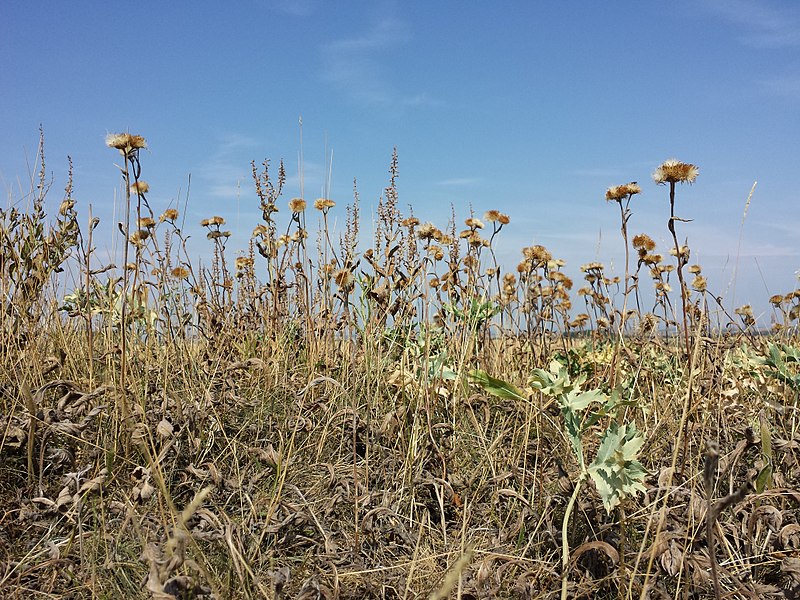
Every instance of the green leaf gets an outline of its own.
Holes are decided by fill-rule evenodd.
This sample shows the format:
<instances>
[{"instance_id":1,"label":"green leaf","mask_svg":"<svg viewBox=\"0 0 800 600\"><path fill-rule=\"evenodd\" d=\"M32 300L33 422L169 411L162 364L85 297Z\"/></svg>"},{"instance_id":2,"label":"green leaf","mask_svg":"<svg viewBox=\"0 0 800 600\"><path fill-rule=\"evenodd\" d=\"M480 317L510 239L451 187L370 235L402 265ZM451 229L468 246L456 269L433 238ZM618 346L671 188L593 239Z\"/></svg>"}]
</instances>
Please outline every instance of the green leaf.
<instances>
[{"instance_id":1,"label":"green leaf","mask_svg":"<svg viewBox=\"0 0 800 600\"><path fill-rule=\"evenodd\" d=\"M573 389L561 398L563 406L574 412L580 411L585 409L591 404L595 402L604 402L608 397L599 390L591 390L583 392Z\"/></svg>"},{"instance_id":2,"label":"green leaf","mask_svg":"<svg viewBox=\"0 0 800 600\"><path fill-rule=\"evenodd\" d=\"M637 458L645 439L637 431L634 424L620 426L612 422L608 429L603 434L596 458L588 469L589 474L594 482L606 510L610 513L624 498L646 489L642 483L647 473Z\"/></svg>"},{"instance_id":3,"label":"green leaf","mask_svg":"<svg viewBox=\"0 0 800 600\"><path fill-rule=\"evenodd\" d=\"M482 370L473 370L468 375L470 382L478 385L491 394L501 398L527 401L527 399L520 390L511 384L497 378L492 377Z\"/></svg>"}]
</instances>

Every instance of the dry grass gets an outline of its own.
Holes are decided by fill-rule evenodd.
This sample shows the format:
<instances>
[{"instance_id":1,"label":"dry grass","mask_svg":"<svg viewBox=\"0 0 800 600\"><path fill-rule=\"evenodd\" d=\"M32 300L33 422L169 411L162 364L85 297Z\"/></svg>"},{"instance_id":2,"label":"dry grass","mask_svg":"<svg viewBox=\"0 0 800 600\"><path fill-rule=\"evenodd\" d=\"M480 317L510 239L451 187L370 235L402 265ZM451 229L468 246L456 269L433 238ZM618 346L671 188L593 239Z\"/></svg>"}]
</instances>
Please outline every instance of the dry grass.
<instances>
[{"instance_id":1,"label":"dry grass","mask_svg":"<svg viewBox=\"0 0 800 600\"><path fill-rule=\"evenodd\" d=\"M638 266L622 280L607 277L601 264L584 265L583 313L573 316L570 280L546 247L525 248L516 273L502 273L494 257L494 241L509 218L495 211L438 229L398 210L396 155L381 203L373 248L360 251L358 198L344 210L329 201L293 202L288 218L282 201L283 169L273 181L266 163L252 170L263 219L252 234L249 254L231 258L222 216L205 220L213 261L204 268L188 257L176 210L155 213L147 200L137 145L116 137L128 197L127 265L97 265L93 245L94 222L80 226L69 186L54 220L46 217L44 159L27 207L0 211L2 311L0 321L0 588L7 597L190 598L557 598L561 585L562 522L578 471L556 407L527 384L532 369L557 360L589 387L620 394L626 419L644 433L645 494L631 496L608 515L593 486L583 486L569 524L569 597L602 598L738 597L793 598L800 594L800 437L797 321L800 289L772 298L781 327L769 336L757 335L742 308L730 322L710 322L706 288L670 290L671 267L637 236ZM526 391L525 400L494 398L468 382L467 374L477 367ZM338 243L329 227L329 212L345 213L347 226ZM642 309L647 272L658 290L652 311ZM679 338L658 333L679 322ZM677 249L678 273L686 266L688 255Z\"/></svg>"}]
</instances>

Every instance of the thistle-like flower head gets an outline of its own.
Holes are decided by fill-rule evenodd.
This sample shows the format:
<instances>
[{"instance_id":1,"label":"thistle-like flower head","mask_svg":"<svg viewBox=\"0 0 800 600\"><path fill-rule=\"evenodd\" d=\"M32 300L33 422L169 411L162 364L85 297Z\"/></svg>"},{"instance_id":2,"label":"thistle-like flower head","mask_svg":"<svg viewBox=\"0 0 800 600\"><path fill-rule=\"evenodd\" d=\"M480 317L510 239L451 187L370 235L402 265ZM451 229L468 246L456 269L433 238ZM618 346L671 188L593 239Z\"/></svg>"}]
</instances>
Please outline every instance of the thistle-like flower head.
<instances>
[{"instance_id":1,"label":"thistle-like flower head","mask_svg":"<svg viewBox=\"0 0 800 600\"><path fill-rule=\"evenodd\" d=\"M681 162L675 159L669 159L660 165L655 171L652 176L654 181L658 184L686 182L691 184L695 181L699 173L699 169L696 165Z\"/></svg>"}]
</instances>

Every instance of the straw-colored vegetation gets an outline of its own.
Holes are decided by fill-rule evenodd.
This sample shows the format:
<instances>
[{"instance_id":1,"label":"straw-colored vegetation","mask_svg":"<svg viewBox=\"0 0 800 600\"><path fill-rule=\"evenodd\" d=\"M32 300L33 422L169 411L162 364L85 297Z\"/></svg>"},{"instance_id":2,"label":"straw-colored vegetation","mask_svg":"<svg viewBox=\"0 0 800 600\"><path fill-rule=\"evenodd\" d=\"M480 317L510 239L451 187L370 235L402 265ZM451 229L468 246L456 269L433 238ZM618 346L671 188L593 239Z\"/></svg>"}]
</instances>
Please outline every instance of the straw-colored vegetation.
<instances>
[{"instance_id":1,"label":"straw-colored vegetation","mask_svg":"<svg viewBox=\"0 0 800 600\"><path fill-rule=\"evenodd\" d=\"M102 264L96 250L98 221L72 198L72 172L61 204L51 204L43 154L28 196L11 198L0 214L0 585L4 597L217 598L796 598L800 592L800 345L797 334L800 289L771 297L776 327L767 336L756 330L751 307L725 308L679 238L691 237L691 224L681 222L681 191L699 175L696 166L668 160L653 175L664 188L664 215L674 245L659 249L633 217L638 183L609 188L597 211L619 205L626 274L612 278L600 262L582 266L583 282L574 286L559 259L543 246L523 247L516 271L503 271L495 256L496 239L513 218L494 210L461 216L440 227L400 212L397 188L398 162L393 156L371 247L362 249L358 196L351 202L282 198L283 166L253 165L254 199L262 213L243 256L231 256L228 231L224 215L204 219L211 259L200 263L188 254L179 209L149 203L142 137L121 133L106 140L117 156L127 196L119 231L125 246L122 264Z\"/></svg>"}]
</instances>

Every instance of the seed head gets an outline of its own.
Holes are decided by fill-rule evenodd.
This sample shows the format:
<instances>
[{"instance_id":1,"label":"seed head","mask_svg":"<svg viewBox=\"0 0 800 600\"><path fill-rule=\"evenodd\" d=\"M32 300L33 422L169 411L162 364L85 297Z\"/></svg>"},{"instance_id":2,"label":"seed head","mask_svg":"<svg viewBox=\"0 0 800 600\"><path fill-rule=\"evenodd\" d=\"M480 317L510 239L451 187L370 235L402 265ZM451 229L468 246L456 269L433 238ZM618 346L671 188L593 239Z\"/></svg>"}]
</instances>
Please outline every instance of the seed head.
<instances>
[{"instance_id":1,"label":"seed head","mask_svg":"<svg viewBox=\"0 0 800 600\"><path fill-rule=\"evenodd\" d=\"M160 216L159 220L163 222L164 221L173 221L177 219L179 215L178 209L168 209Z\"/></svg>"},{"instance_id":2,"label":"seed head","mask_svg":"<svg viewBox=\"0 0 800 600\"><path fill-rule=\"evenodd\" d=\"M642 191L640 187L635 181L627 184L609 187L606 192L606 201L620 201L626 198L629 198L636 194L638 194Z\"/></svg>"},{"instance_id":3,"label":"seed head","mask_svg":"<svg viewBox=\"0 0 800 600\"><path fill-rule=\"evenodd\" d=\"M147 147L145 139L141 136L137 135L132 135L128 133L115 133L106 135L106 145L109 147L118 149L125 157L136 150Z\"/></svg>"},{"instance_id":4,"label":"seed head","mask_svg":"<svg viewBox=\"0 0 800 600\"><path fill-rule=\"evenodd\" d=\"M132 194L140 195L145 194L149 191L149 184L144 181L136 181L130 186L130 190Z\"/></svg>"},{"instance_id":5,"label":"seed head","mask_svg":"<svg viewBox=\"0 0 800 600\"><path fill-rule=\"evenodd\" d=\"M484 219L489 222L493 223L497 222L503 225L509 224L510 220L508 216L496 210L488 210L484 215Z\"/></svg>"},{"instance_id":6,"label":"seed head","mask_svg":"<svg viewBox=\"0 0 800 600\"><path fill-rule=\"evenodd\" d=\"M699 173L698 167L696 165L681 162L675 159L669 159L660 165L655 171L652 176L654 180L657 184L685 182L690 184L695 181Z\"/></svg>"},{"instance_id":7,"label":"seed head","mask_svg":"<svg viewBox=\"0 0 800 600\"><path fill-rule=\"evenodd\" d=\"M306 201L301 198L294 198L289 201L289 208L292 213L298 213L303 212L306 208Z\"/></svg>"},{"instance_id":8,"label":"seed head","mask_svg":"<svg viewBox=\"0 0 800 600\"><path fill-rule=\"evenodd\" d=\"M707 282L705 277L701 275L697 275L692 282L691 285L692 288L699 292L705 292L707 288Z\"/></svg>"},{"instance_id":9,"label":"seed head","mask_svg":"<svg viewBox=\"0 0 800 600\"><path fill-rule=\"evenodd\" d=\"M177 267L172 269L170 273L174 278L179 279L184 279L188 278L189 274L188 270L183 267Z\"/></svg>"},{"instance_id":10,"label":"seed head","mask_svg":"<svg viewBox=\"0 0 800 600\"><path fill-rule=\"evenodd\" d=\"M323 212L335 206L335 202L332 200L324 198L319 198L314 201L314 208Z\"/></svg>"},{"instance_id":11,"label":"seed head","mask_svg":"<svg viewBox=\"0 0 800 600\"><path fill-rule=\"evenodd\" d=\"M635 249L640 250L652 251L656 245L654 241L647 235L642 233L635 236L632 241L632 244Z\"/></svg>"},{"instance_id":12,"label":"seed head","mask_svg":"<svg viewBox=\"0 0 800 600\"><path fill-rule=\"evenodd\" d=\"M237 271L245 271L249 269L255 264L253 258L240 256L236 258L235 262L235 266Z\"/></svg>"}]
</instances>

